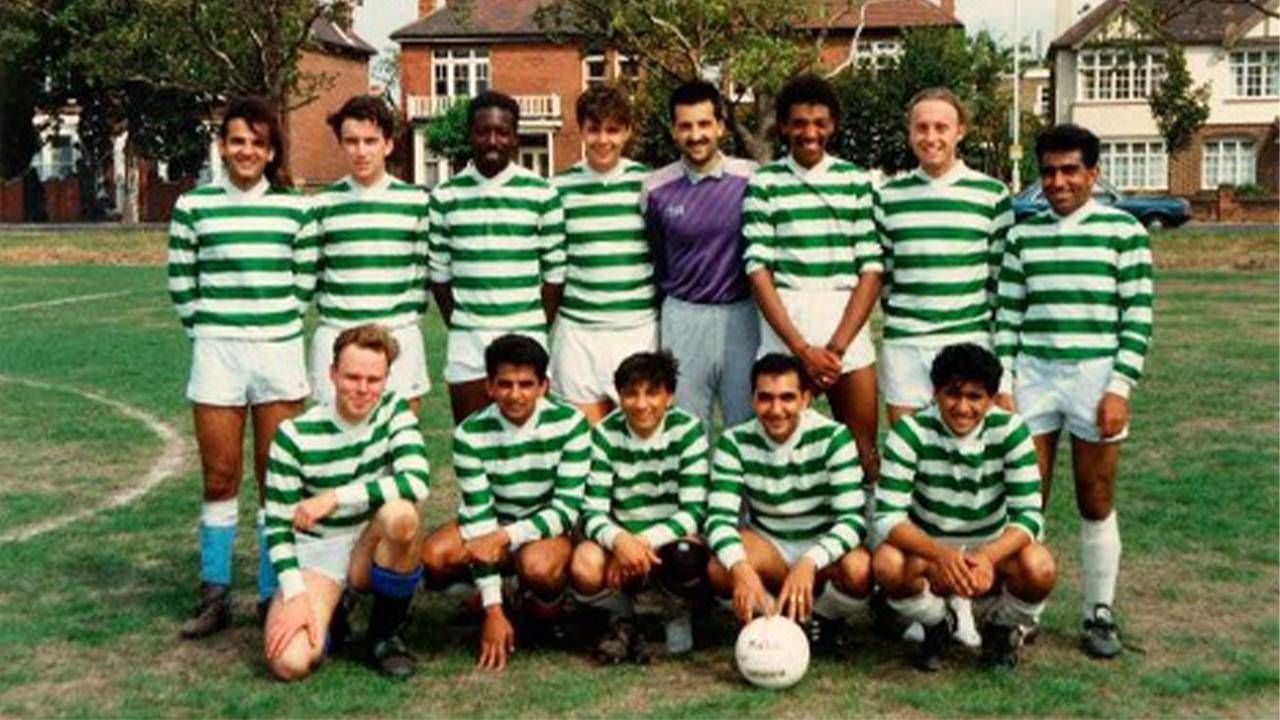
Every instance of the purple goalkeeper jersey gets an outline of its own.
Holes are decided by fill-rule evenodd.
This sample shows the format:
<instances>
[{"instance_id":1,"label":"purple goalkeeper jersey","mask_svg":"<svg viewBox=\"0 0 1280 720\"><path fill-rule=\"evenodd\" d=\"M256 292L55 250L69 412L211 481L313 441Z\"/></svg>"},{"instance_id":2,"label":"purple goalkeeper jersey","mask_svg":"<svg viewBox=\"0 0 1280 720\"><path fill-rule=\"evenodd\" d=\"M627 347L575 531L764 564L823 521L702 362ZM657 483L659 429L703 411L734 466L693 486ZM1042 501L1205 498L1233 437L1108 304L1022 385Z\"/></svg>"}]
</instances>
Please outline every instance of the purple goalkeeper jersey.
<instances>
[{"instance_id":1,"label":"purple goalkeeper jersey","mask_svg":"<svg viewBox=\"0 0 1280 720\"><path fill-rule=\"evenodd\" d=\"M719 167L705 175L693 175L680 160L653 172L645 183L641 201L656 274L662 293L690 303L725 305L749 297L749 288L744 269L745 241L742 232L742 204L748 180L756 164L744 159L725 157Z\"/></svg>"}]
</instances>

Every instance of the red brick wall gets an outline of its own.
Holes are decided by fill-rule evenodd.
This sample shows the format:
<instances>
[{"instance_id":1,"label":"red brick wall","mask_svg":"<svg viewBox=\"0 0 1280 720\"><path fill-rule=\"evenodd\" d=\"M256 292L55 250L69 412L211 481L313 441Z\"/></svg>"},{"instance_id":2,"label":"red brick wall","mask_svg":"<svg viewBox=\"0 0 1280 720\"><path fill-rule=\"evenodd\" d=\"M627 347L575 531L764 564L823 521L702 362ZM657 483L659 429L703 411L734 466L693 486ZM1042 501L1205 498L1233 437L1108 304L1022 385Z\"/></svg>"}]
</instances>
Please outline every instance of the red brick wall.
<instances>
[{"instance_id":1,"label":"red brick wall","mask_svg":"<svg viewBox=\"0 0 1280 720\"><path fill-rule=\"evenodd\" d=\"M401 50L400 73L400 83L402 91L402 106L407 112L408 104L407 97L412 95L425 96L433 94L432 72L431 61L432 53L429 47L421 45L404 45Z\"/></svg>"},{"instance_id":2,"label":"red brick wall","mask_svg":"<svg viewBox=\"0 0 1280 720\"><path fill-rule=\"evenodd\" d=\"M333 80L332 86L309 104L289 114L288 122L290 137L289 155L291 173L296 184L310 186L326 184L342 177L347 173L345 159L338 149L331 131L324 120L351 96L367 92L369 85L367 61L347 57L309 52L303 55L299 65L301 72L329 74Z\"/></svg>"},{"instance_id":3,"label":"red brick wall","mask_svg":"<svg viewBox=\"0 0 1280 720\"><path fill-rule=\"evenodd\" d=\"M80 191L79 178L72 176L64 179L45 182L43 186L46 212L49 222L75 222L81 220L83 216L80 199Z\"/></svg>"},{"instance_id":4,"label":"red brick wall","mask_svg":"<svg viewBox=\"0 0 1280 720\"><path fill-rule=\"evenodd\" d=\"M1258 161L1256 172L1257 184L1267 189L1274 196L1280 188L1280 174L1277 167L1279 150L1277 146L1277 128L1275 124L1265 125L1223 125L1209 126L1201 129L1187 148L1171 156L1169 160L1169 192L1174 195L1189 196L1202 192L1201 183L1204 142L1219 138L1234 137L1248 137L1254 140Z\"/></svg>"},{"instance_id":5,"label":"red brick wall","mask_svg":"<svg viewBox=\"0 0 1280 720\"><path fill-rule=\"evenodd\" d=\"M9 180L0 181L0 222L13 223L20 223L25 221L24 184L24 178L20 176Z\"/></svg>"},{"instance_id":6,"label":"red brick wall","mask_svg":"<svg viewBox=\"0 0 1280 720\"><path fill-rule=\"evenodd\" d=\"M491 46L491 81L494 89L513 95L560 94L562 127L554 134L555 154L553 161L554 170L561 171L581 159L581 134L572 110L583 85L581 55L577 46L565 45L504 44ZM522 123L522 132L534 132L528 123Z\"/></svg>"}]
</instances>

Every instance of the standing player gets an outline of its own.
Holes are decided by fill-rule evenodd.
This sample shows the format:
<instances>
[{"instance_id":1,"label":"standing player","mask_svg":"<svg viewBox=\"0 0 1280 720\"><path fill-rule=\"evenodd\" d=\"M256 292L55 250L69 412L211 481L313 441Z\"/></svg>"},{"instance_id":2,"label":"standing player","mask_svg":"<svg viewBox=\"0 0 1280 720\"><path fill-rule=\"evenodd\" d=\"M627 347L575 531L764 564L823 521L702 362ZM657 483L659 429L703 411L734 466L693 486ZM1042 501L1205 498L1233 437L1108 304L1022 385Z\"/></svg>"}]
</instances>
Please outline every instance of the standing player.
<instances>
[{"instance_id":1,"label":"standing player","mask_svg":"<svg viewBox=\"0 0 1280 720\"><path fill-rule=\"evenodd\" d=\"M700 420L671 404L677 385L677 365L669 353L645 352L624 359L614 375L621 406L594 428L591 473L587 483L583 520L584 539L574 550L570 576L575 591L584 596L623 592L620 607L598 649L603 660L614 661L645 656L627 606L633 591L651 578L680 607L679 614L667 624L667 649L677 654L693 647L688 600L702 587L708 556L705 546L695 539L705 512L708 478L706 433Z\"/></svg>"},{"instance_id":2,"label":"standing player","mask_svg":"<svg viewBox=\"0 0 1280 720\"><path fill-rule=\"evenodd\" d=\"M302 302L313 283L314 228L305 197L286 187L279 171L283 150L277 115L264 99L246 96L229 102L218 130L218 146L225 168L225 178L183 194L173 209L168 252L168 288L185 330L193 341L191 373L186 395L194 403L194 425L201 457L204 493L199 526L201 569L200 601L192 618L180 630L184 638L201 638L229 626L231 617L230 589L246 416L253 415L254 473L261 500L268 450L279 423L301 412L308 390L302 334ZM259 607L262 611L275 590L275 577L267 557L262 514L259 510Z\"/></svg>"},{"instance_id":3,"label":"standing player","mask_svg":"<svg viewBox=\"0 0 1280 720\"><path fill-rule=\"evenodd\" d=\"M558 194L545 180L511 161L518 144L519 107L513 98L497 92L483 92L469 102L467 120L473 160L461 173L442 184L431 194L429 262L431 289L448 329L446 374L455 424L490 402L487 393L485 349L496 338L512 331L530 336L545 347L547 326L554 321L559 307L565 275L563 212Z\"/></svg>"},{"instance_id":4,"label":"standing player","mask_svg":"<svg viewBox=\"0 0 1280 720\"><path fill-rule=\"evenodd\" d=\"M872 218L872 186L868 175L856 166L826 154L826 144L838 127L841 109L830 82L808 74L790 80L778 95L776 111L790 150L787 158L762 166L751 179L743 206L746 270L763 317L761 352L790 352L800 359L813 383L827 395L834 417L852 430L866 477L873 483L878 473L875 353L867 323L881 287L882 257Z\"/></svg>"},{"instance_id":5,"label":"standing player","mask_svg":"<svg viewBox=\"0 0 1280 720\"><path fill-rule=\"evenodd\" d=\"M1081 538L1084 579L1084 650L1095 657L1113 657L1122 651L1113 609L1121 546L1114 505L1115 482L1121 442L1127 435L1130 416L1129 395L1140 379L1152 332L1153 283L1151 251L1145 228L1126 212L1099 204L1090 196L1098 175L1099 141L1094 134L1073 124L1048 128L1035 142L1042 187L1051 207L1010 230L999 281L996 349L1006 371L1013 374L1014 394L997 401L1017 407L1034 434L1047 503L1058 437L1064 425L1070 434L1077 506L1082 518Z\"/></svg>"},{"instance_id":6,"label":"standing player","mask_svg":"<svg viewBox=\"0 0 1280 720\"><path fill-rule=\"evenodd\" d=\"M374 664L384 674L401 679L413 673L416 663L399 636L408 619L413 594L423 575L419 559L419 518L416 505L428 495L429 467L417 419L405 400L385 388L398 351L394 337L379 325L363 325L343 330L334 341L330 378L336 393L332 403L313 406L308 412L281 425L271 449L267 489L268 538L273 566L279 575L281 590L272 601L264 634L264 651L272 673L285 681L305 678L325 655L325 637L345 586L373 591L374 601L368 626Z\"/></svg>"},{"instance_id":7,"label":"standing player","mask_svg":"<svg viewBox=\"0 0 1280 720\"><path fill-rule=\"evenodd\" d=\"M422 555L431 584L436 590L472 576L480 593L485 615L478 667L502 670L515 646L515 632L504 610L500 571L514 572L522 588L519 598L527 616L552 625L559 618L572 548L570 533L581 509L590 456L590 428L584 416L570 405L546 397L548 356L540 344L527 336L511 334L498 337L485 351L487 387L493 402L467 418L455 429L453 459L462 497L457 519L433 531L424 544Z\"/></svg>"},{"instance_id":8,"label":"standing player","mask_svg":"<svg viewBox=\"0 0 1280 720\"><path fill-rule=\"evenodd\" d=\"M618 402L612 375L620 362L634 353L655 350L658 344L655 287L638 197L649 167L622 157L632 131L632 111L627 97L614 86L596 86L581 94L576 105L577 120L583 132L586 159L553 179L564 206L567 271L562 306L552 335L551 374L554 392L583 411L591 423L598 423Z\"/></svg>"},{"instance_id":9,"label":"standing player","mask_svg":"<svg viewBox=\"0 0 1280 720\"><path fill-rule=\"evenodd\" d=\"M809 408L811 395L802 362L791 355L770 353L756 361L750 373L756 417L730 429L719 438L713 461L706 534L715 556L708 568L712 586L721 596L732 595L735 612L745 625L758 610L771 615L776 609L797 621L807 621L810 642L831 648L837 641L838 622L848 618L871 589L871 556L860 546L865 536L863 477L854 443L847 428ZM747 525L739 529L739 515L744 498L750 513Z\"/></svg>"},{"instance_id":10,"label":"standing player","mask_svg":"<svg viewBox=\"0 0 1280 720\"><path fill-rule=\"evenodd\" d=\"M932 402L934 391L928 376L934 356L946 345L968 342L990 348L995 308L995 285L1002 256L1005 233L1013 220L1009 194L1002 182L967 167L956 153L968 124L968 113L962 102L947 88L928 88L914 96L907 107L908 142L920 165L915 171L889 181L876 192L875 217L884 251L886 278L884 293L885 322L879 384L885 399L890 424Z\"/></svg>"},{"instance_id":11,"label":"standing player","mask_svg":"<svg viewBox=\"0 0 1280 720\"><path fill-rule=\"evenodd\" d=\"M717 147L725 132L723 101L715 87L704 81L693 81L676 88L669 101L672 136L683 158L654 172L645 183L641 201L655 265L663 295L660 335L661 346L670 350L680 365L682 376L675 401L710 426L717 397L725 425L738 424L751 416L749 369L759 343L757 314L743 270L742 201L754 163L724 156Z\"/></svg>"},{"instance_id":12,"label":"standing player","mask_svg":"<svg viewBox=\"0 0 1280 720\"><path fill-rule=\"evenodd\" d=\"M892 608L926 627L915 665L926 672L939 670L955 621L940 595L978 598L998 593L982 631L983 660L989 665L1013 667L1023 627L1035 625L1057 577L1053 557L1040 541L1043 525L1039 476L1031 435L1021 417L993 405L1001 374L1000 362L987 350L973 343L942 348L931 365L931 379L935 389L935 403L915 415L905 415L894 425L887 440L882 475L877 490L875 515L878 535L885 539L874 554L875 578L888 591Z\"/></svg>"},{"instance_id":13,"label":"standing player","mask_svg":"<svg viewBox=\"0 0 1280 720\"><path fill-rule=\"evenodd\" d=\"M395 118L386 103L377 97L361 94L350 99L327 120L348 162L350 174L313 198L318 232L317 300L319 323L311 343L311 385L317 402L331 402L334 394L329 379L334 338L344 329L374 321L390 330L401 351L388 380L388 387L407 400L415 413L429 386L423 341L419 325L426 304L427 194L421 190L386 173L386 159L394 147Z\"/></svg>"}]
</instances>

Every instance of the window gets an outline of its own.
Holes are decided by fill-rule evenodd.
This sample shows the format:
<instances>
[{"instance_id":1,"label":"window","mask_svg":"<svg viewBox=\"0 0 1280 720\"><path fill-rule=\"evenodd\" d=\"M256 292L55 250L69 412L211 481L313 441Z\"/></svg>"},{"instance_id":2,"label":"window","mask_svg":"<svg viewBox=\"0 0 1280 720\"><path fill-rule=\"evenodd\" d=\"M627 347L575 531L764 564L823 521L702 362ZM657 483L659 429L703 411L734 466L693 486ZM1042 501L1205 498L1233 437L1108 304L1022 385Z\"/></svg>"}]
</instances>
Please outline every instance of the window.
<instances>
[{"instance_id":1,"label":"window","mask_svg":"<svg viewBox=\"0 0 1280 720\"><path fill-rule=\"evenodd\" d=\"M639 62L624 55L614 54L611 64L607 55L599 54L584 56L583 65L584 87L592 87L613 80L625 86L629 85L633 88L639 76Z\"/></svg>"},{"instance_id":2,"label":"window","mask_svg":"<svg viewBox=\"0 0 1280 720\"><path fill-rule=\"evenodd\" d=\"M902 53L902 47L900 42L892 40L870 41L858 49L858 64L863 67L869 67L875 71L879 71L888 68Z\"/></svg>"},{"instance_id":3,"label":"window","mask_svg":"<svg viewBox=\"0 0 1280 720\"><path fill-rule=\"evenodd\" d=\"M489 79L490 63L488 50L481 48L456 48L454 49L437 49L433 54L434 93L438 97L472 97L489 89Z\"/></svg>"},{"instance_id":4,"label":"window","mask_svg":"<svg viewBox=\"0 0 1280 720\"><path fill-rule=\"evenodd\" d=\"M1162 139L1152 141L1134 141L1102 142L1099 166L1100 164L1102 178L1121 189L1162 189L1167 187L1167 156Z\"/></svg>"},{"instance_id":5,"label":"window","mask_svg":"<svg viewBox=\"0 0 1280 720\"><path fill-rule=\"evenodd\" d=\"M605 55L590 55L585 57L583 61L584 69L584 79L586 87L593 87L607 82L608 78L608 67Z\"/></svg>"},{"instance_id":6,"label":"window","mask_svg":"<svg viewBox=\"0 0 1280 720\"><path fill-rule=\"evenodd\" d=\"M1243 50L1231 52L1229 62L1232 80L1232 95L1238 97L1273 97L1280 96L1280 50Z\"/></svg>"},{"instance_id":7,"label":"window","mask_svg":"<svg viewBox=\"0 0 1280 720\"><path fill-rule=\"evenodd\" d=\"M519 148L519 164L542 177L550 177L551 173L550 155L546 147L531 146Z\"/></svg>"},{"instance_id":8,"label":"window","mask_svg":"<svg viewBox=\"0 0 1280 720\"><path fill-rule=\"evenodd\" d=\"M1092 50L1080 52L1078 64L1078 95L1083 100L1138 100L1147 98L1163 77L1163 58L1158 51L1141 52L1135 56L1126 50Z\"/></svg>"},{"instance_id":9,"label":"window","mask_svg":"<svg viewBox=\"0 0 1280 720\"><path fill-rule=\"evenodd\" d=\"M32 157L31 167L36 170L41 180L45 181L65 178L75 174L77 154L74 137L65 134L47 136L46 145Z\"/></svg>"},{"instance_id":10,"label":"window","mask_svg":"<svg viewBox=\"0 0 1280 720\"><path fill-rule=\"evenodd\" d=\"M1256 183L1256 157L1254 140L1247 138L1223 138L1205 142L1202 169L1202 188L1207 189L1215 189L1221 185L1250 185Z\"/></svg>"},{"instance_id":11,"label":"window","mask_svg":"<svg viewBox=\"0 0 1280 720\"><path fill-rule=\"evenodd\" d=\"M1051 99L1051 87L1047 84L1038 87L1036 96L1035 115L1042 117L1048 117L1050 113Z\"/></svg>"}]
</instances>

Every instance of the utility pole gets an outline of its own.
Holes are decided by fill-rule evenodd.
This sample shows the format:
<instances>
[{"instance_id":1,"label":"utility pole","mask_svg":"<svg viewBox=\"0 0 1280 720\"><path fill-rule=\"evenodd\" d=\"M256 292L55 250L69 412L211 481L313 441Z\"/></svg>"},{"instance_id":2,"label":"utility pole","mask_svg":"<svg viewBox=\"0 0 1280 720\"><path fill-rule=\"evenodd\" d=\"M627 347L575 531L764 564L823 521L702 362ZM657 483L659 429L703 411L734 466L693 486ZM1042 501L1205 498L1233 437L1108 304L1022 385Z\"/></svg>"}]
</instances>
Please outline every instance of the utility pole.
<instances>
[{"instance_id":1,"label":"utility pole","mask_svg":"<svg viewBox=\"0 0 1280 720\"><path fill-rule=\"evenodd\" d=\"M1020 61L1021 31L1020 12L1021 0L1014 0L1014 38L1013 61L1013 104L1011 116L1012 134L1012 142L1009 152L1011 163L1011 178L1012 192L1016 194L1021 191L1020 167L1023 151L1020 141Z\"/></svg>"}]
</instances>

